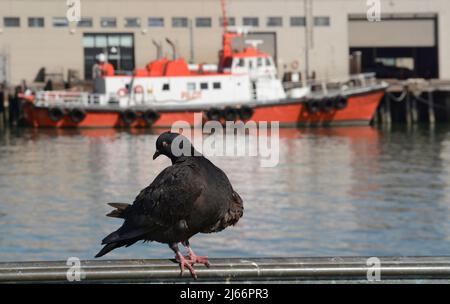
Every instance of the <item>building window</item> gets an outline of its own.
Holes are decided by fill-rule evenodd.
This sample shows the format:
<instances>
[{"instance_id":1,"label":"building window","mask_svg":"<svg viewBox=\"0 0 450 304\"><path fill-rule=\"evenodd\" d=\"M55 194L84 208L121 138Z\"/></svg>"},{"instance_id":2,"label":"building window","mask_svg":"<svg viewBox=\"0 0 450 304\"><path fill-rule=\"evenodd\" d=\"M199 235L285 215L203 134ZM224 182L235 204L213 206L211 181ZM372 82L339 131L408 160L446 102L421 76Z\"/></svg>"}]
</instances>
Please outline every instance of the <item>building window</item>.
<instances>
[{"instance_id":1,"label":"building window","mask_svg":"<svg viewBox=\"0 0 450 304\"><path fill-rule=\"evenodd\" d=\"M170 89L170 85L168 83L164 83L162 89L164 91L169 91Z\"/></svg>"},{"instance_id":2,"label":"building window","mask_svg":"<svg viewBox=\"0 0 450 304\"><path fill-rule=\"evenodd\" d=\"M130 73L135 69L134 46L134 38L133 34L104 33L100 34L93 34L87 33L83 35L84 56L85 62L85 79L92 79L93 66L96 62L96 56L101 53L105 54L109 63L113 65L116 71L121 71L121 73Z\"/></svg>"},{"instance_id":3,"label":"building window","mask_svg":"<svg viewBox=\"0 0 450 304\"><path fill-rule=\"evenodd\" d=\"M93 26L93 19L89 17L82 17L80 21L78 22L77 26L79 27L88 28Z\"/></svg>"},{"instance_id":4,"label":"building window","mask_svg":"<svg viewBox=\"0 0 450 304\"><path fill-rule=\"evenodd\" d=\"M330 18L328 17L314 17L314 25L317 26L330 26Z\"/></svg>"},{"instance_id":5,"label":"building window","mask_svg":"<svg viewBox=\"0 0 450 304\"><path fill-rule=\"evenodd\" d=\"M3 22L5 27L20 27L20 18L18 17L4 17Z\"/></svg>"},{"instance_id":6,"label":"building window","mask_svg":"<svg viewBox=\"0 0 450 304\"><path fill-rule=\"evenodd\" d=\"M125 21L124 26L128 28L137 28L141 26L141 22L140 18L132 17L128 18L125 18Z\"/></svg>"},{"instance_id":7,"label":"building window","mask_svg":"<svg viewBox=\"0 0 450 304\"><path fill-rule=\"evenodd\" d=\"M207 90L208 88L208 83L204 82L205 83L200 83L200 89L203 90Z\"/></svg>"},{"instance_id":8,"label":"building window","mask_svg":"<svg viewBox=\"0 0 450 304\"><path fill-rule=\"evenodd\" d=\"M179 28L183 27L187 27L188 25L188 19L185 17L173 17L172 20L172 27Z\"/></svg>"},{"instance_id":9,"label":"building window","mask_svg":"<svg viewBox=\"0 0 450 304\"><path fill-rule=\"evenodd\" d=\"M101 27L106 28L113 28L117 26L117 21L115 17L102 17L100 23Z\"/></svg>"},{"instance_id":10,"label":"building window","mask_svg":"<svg viewBox=\"0 0 450 304\"><path fill-rule=\"evenodd\" d=\"M66 17L53 17L53 26L56 27L67 27L68 25L68 21Z\"/></svg>"},{"instance_id":11,"label":"building window","mask_svg":"<svg viewBox=\"0 0 450 304\"><path fill-rule=\"evenodd\" d=\"M28 20L28 26L31 27L40 27L40 28L44 27L44 18L42 17L29 17Z\"/></svg>"},{"instance_id":12,"label":"building window","mask_svg":"<svg viewBox=\"0 0 450 304\"><path fill-rule=\"evenodd\" d=\"M235 26L236 24L236 18L234 17L227 17L228 25L229 26ZM220 27L223 26L223 17L220 17L219 20L219 25Z\"/></svg>"},{"instance_id":13,"label":"building window","mask_svg":"<svg viewBox=\"0 0 450 304\"><path fill-rule=\"evenodd\" d=\"M243 20L243 25L246 26L258 27L259 25L259 18L257 17L244 17Z\"/></svg>"},{"instance_id":14,"label":"building window","mask_svg":"<svg viewBox=\"0 0 450 304\"><path fill-rule=\"evenodd\" d=\"M267 20L267 26L270 27L281 27L283 25L283 21L282 17L268 17Z\"/></svg>"},{"instance_id":15,"label":"building window","mask_svg":"<svg viewBox=\"0 0 450 304\"><path fill-rule=\"evenodd\" d=\"M196 27L211 27L212 23L212 19L208 17L199 17L197 18L196 19Z\"/></svg>"},{"instance_id":16,"label":"building window","mask_svg":"<svg viewBox=\"0 0 450 304\"><path fill-rule=\"evenodd\" d=\"M295 27L301 27L306 26L306 18L304 17L297 16L293 16L291 17L290 18L290 26Z\"/></svg>"},{"instance_id":17,"label":"building window","mask_svg":"<svg viewBox=\"0 0 450 304\"><path fill-rule=\"evenodd\" d=\"M164 18L162 17L151 17L149 18L148 19L148 26L151 27L164 27Z\"/></svg>"},{"instance_id":18,"label":"building window","mask_svg":"<svg viewBox=\"0 0 450 304\"><path fill-rule=\"evenodd\" d=\"M214 82L213 84L213 88L216 89L221 89L221 83L219 82Z\"/></svg>"}]
</instances>

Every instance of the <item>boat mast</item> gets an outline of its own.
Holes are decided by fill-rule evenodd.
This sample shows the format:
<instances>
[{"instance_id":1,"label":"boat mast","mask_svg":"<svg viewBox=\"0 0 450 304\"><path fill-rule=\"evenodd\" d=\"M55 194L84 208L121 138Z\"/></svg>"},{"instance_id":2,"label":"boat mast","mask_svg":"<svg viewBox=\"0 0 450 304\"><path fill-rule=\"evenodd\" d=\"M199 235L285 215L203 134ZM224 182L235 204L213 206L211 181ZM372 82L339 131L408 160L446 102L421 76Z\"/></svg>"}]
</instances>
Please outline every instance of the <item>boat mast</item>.
<instances>
[{"instance_id":1,"label":"boat mast","mask_svg":"<svg viewBox=\"0 0 450 304\"><path fill-rule=\"evenodd\" d=\"M226 9L226 2L225 0L221 0L222 18L223 18L222 23L223 28L222 51L220 52L219 65L219 71L223 71L224 65L227 59L229 60L233 55L233 51L232 42L234 38L240 36L237 33L228 31L228 21Z\"/></svg>"},{"instance_id":2,"label":"boat mast","mask_svg":"<svg viewBox=\"0 0 450 304\"><path fill-rule=\"evenodd\" d=\"M224 33L227 32L228 22L227 14L226 9L226 0L221 0L222 18L222 24Z\"/></svg>"}]
</instances>

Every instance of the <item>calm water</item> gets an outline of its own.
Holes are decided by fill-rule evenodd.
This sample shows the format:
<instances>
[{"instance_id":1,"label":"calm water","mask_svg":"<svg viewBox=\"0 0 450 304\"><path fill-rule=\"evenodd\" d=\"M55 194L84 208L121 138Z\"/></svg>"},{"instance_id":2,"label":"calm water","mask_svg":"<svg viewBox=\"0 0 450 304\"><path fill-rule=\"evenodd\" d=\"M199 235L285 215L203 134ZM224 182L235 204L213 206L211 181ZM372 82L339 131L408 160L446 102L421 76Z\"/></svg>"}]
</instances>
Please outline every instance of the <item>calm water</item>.
<instances>
[{"instance_id":1,"label":"calm water","mask_svg":"<svg viewBox=\"0 0 450 304\"><path fill-rule=\"evenodd\" d=\"M273 168L261 168L258 157L225 158L215 157L211 159L227 173L233 185L245 200L245 214L237 226L216 234L198 235L191 240L194 249L200 254L206 254L212 257L373 255L450 255L450 128L408 130L404 129L380 130L366 127L314 130L285 129L281 132L280 164ZM157 135L146 131L140 132L107 130L64 131L0 130L0 261L25 260L61 260L73 256L90 259L100 248L100 241L105 235L118 227L122 221L103 216L111 209L105 203L112 201L131 202L140 189L148 185L152 180L170 162L162 157L155 161L151 160ZM174 256L166 245L156 243L140 244L117 250L106 256L110 258L165 258Z\"/></svg>"}]
</instances>

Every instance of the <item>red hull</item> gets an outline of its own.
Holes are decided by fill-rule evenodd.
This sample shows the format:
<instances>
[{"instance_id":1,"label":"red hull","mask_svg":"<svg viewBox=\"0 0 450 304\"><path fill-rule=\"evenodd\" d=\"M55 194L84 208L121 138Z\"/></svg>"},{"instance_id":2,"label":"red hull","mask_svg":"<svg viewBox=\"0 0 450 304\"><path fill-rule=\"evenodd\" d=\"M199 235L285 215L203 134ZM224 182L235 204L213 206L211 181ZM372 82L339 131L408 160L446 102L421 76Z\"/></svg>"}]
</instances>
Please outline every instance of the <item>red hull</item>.
<instances>
[{"instance_id":1,"label":"red hull","mask_svg":"<svg viewBox=\"0 0 450 304\"><path fill-rule=\"evenodd\" d=\"M340 110L334 110L328 113L319 112L315 114L309 113L304 103L296 103L280 105L266 105L255 108L251 120L258 122L265 121L279 121L281 126L309 125L364 124L369 124L384 94L384 91L377 91L349 97L347 108ZM77 123L73 122L67 114L60 121L56 122L51 120L48 114L48 109L35 107L31 104L27 104L24 109L27 121L34 127L52 127L56 128L75 127L147 127L146 122L140 118L130 125L125 124L122 120L119 112L100 112L88 111L84 121ZM195 112L187 111L185 112L160 112L160 117L153 125L153 127L170 127L176 121L185 121L193 125Z\"/></svg>"}]
</instances>

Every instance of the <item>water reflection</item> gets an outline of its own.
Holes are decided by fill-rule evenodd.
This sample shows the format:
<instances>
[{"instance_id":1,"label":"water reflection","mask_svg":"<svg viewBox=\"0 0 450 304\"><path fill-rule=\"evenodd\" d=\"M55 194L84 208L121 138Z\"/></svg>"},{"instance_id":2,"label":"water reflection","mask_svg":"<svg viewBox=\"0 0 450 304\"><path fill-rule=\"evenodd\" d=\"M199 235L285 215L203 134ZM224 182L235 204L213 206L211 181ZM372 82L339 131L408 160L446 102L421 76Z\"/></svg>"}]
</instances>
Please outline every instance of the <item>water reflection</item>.
<instances>
[{"instance_id":1,"label":"water reflection","mask_svg":"<svg viewBox=\"0 0 450 304\"><path fill-rule=\"evenodd\" d=\"M449 209L450 195L450 133L446 127L431 132L427 129L408 130L400 128L388 131L365 127L351 128L315 129L280 129L280 164L273 168L261 168L259 157L211 157L213 161L227 173L235 187L245 200L245 216L238 225L219 234L199 235L192 240L194 248L213 257L245 256L393 255L450 255L449 237L450 233ZM91 259L100 247L99 241L122 221L104 217L110 208L104 203L112 201L130 202L170 161L162 158L152 161L155 140L160 131L136 130L93 129L89 130L20 130L6 131L0 135L0 260L20 260L65 259L70 256ZM111 254L110 258L164 258L172 254L166 246L154 243L116 250Z\"/></svg>"}]
</instances>

